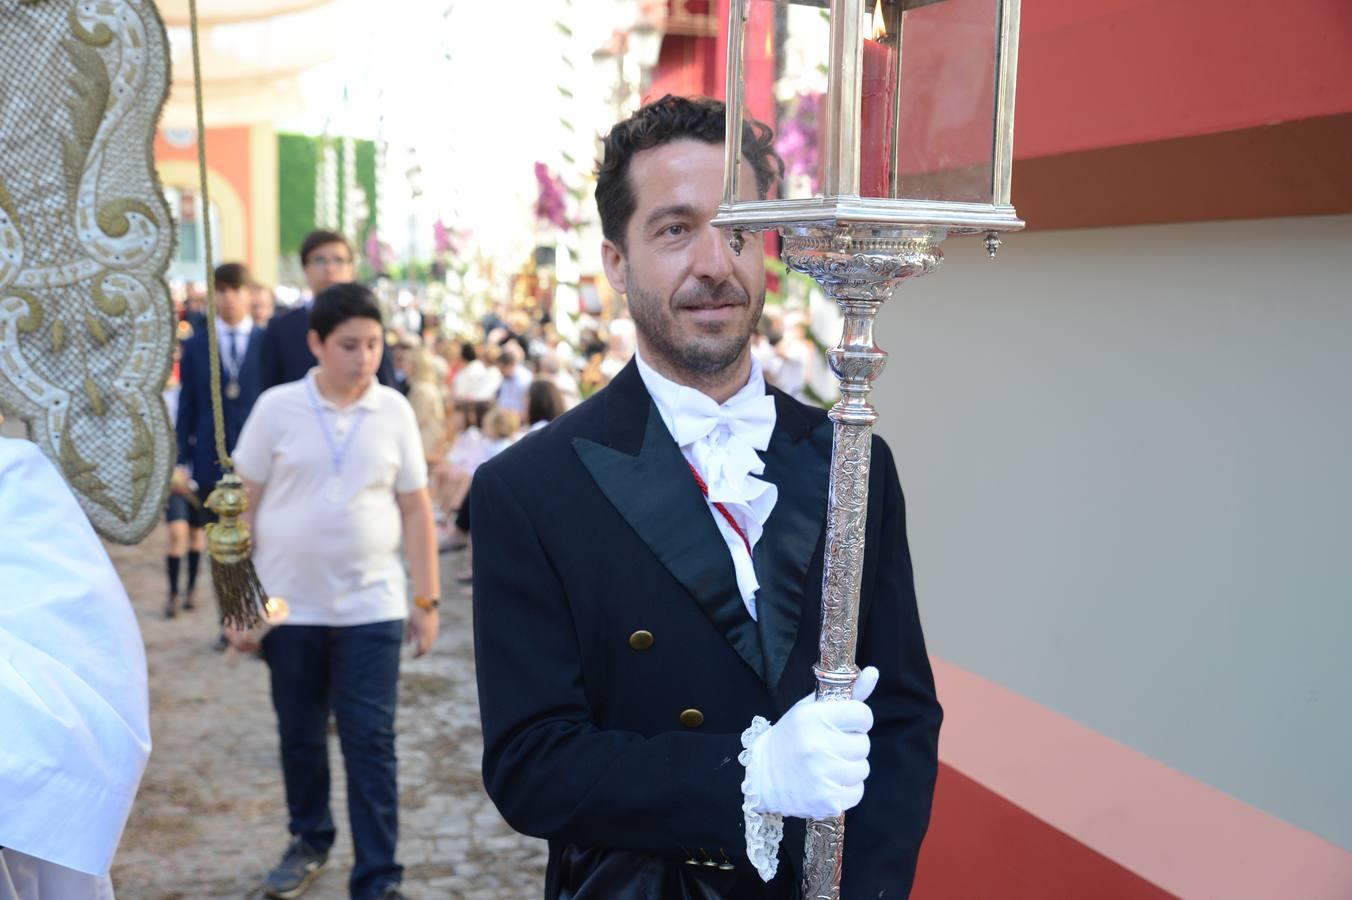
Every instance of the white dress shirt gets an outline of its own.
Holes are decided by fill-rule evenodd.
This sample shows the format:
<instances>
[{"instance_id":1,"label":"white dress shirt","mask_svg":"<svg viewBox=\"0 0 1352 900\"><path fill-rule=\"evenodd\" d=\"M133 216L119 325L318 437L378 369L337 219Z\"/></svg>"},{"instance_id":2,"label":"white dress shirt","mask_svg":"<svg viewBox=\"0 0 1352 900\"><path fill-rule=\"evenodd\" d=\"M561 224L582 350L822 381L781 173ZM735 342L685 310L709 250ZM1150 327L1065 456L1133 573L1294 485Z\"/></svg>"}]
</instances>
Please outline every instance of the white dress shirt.
<instances>
[{"instance_id":1,"label":"white dress shirt","mask_svg":"<svg viewBox=\"0 0 1352 900\"><path fill-rule=\"evenodd\" d=\"M227 324L218 316L216 320L217 335L222 371L228 380L238 380L239 375L248 346L250 336L254 326L252 318L246 315L239 323L233 326Z\"/></svg>"},{"instance_id":2,"label":"white dress shirt","mask_svg":"<svg viewBox=\"0 0 1352 900\"><path fill-rule=\"evenodd\" d=\"M776 420L774 399L767 394L761 366L753 355L748 383L721 406L701 391L666 379L635 353L638 370L664 422L691 467L698 473L709 489L705 502L730 551L741 596L753 620L757 617L755 595L759 587L751 556L777 500L777 487L754 476L764 473L764 464L758 453L767 450ZM745 541L713 504L722 503L745 534Z\"/></svg>"}]
</instances>

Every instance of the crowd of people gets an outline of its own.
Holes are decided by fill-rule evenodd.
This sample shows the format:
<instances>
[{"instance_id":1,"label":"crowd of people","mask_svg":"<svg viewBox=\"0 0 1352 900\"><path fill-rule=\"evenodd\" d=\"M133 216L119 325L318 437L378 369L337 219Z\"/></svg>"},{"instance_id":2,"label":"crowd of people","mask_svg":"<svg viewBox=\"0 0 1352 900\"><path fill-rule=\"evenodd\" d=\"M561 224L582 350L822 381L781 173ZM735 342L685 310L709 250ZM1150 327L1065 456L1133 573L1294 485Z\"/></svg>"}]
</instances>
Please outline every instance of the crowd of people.
<instances>
[{"instance_id":1,"label":"crowd of people","mask_svg":"<svg viewBox=\"0 0 1352 900\"><path fill-rule=\"evenodd\" d=\"M634 322L619 317L604 330L597 324L584 324L577 348L558 337L549 324L499 302L465 335L419 332L385 321L385 353L378 379L406 397L414 412L428 469L440 552L454 552L469 548L468 492L477 467L526 434L538 429L608 383L635 354ZM243 265L229 262L216 268L214 288L218 313L227 450L233 447L258 395L265 389L300 378L314 361L303 343L310 301L352 257L346 240L335 232L315 231L301 248L308 298L295 308L276 308L273 290L254 281ZM203 504L221 474L215 459L210 402L205 291L193 285L176 288L182 339L174 374L165 395L179 436L180 457L167 512L168 618L195 608L196 586L204 544L203 527L212 517ZM819 353L807 335L807 318L804 312L767 309L750 344L769 382L804 402L812 400L809 389ZM278 318L273 333L287 332L285 339L265 341L274 313ZM470 582L473 568L468 552L458 578Z\"/></svg>"}]
</instances>

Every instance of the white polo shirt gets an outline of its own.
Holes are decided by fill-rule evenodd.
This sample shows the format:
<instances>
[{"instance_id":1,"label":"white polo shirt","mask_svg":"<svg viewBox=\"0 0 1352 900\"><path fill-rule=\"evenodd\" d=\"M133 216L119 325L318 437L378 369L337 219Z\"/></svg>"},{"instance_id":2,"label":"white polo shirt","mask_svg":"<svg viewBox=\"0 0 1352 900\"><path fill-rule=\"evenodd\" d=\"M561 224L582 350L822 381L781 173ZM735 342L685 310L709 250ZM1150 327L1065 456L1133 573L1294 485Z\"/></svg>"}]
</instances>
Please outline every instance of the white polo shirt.
<instances>
[{"instance_id":1,"label":"white polo shirt","mask_svg":"<svg viewBox=\"0 0 1352 900\"><path fill-rule=\"evenodd\" d=\"M406 580L400 550L402 523L396 496L427 486L427 467L412 406L396 391L374 382L358 401L342 410L323 398L314 381L314 368L302 380L268 389L260 396L244 426L232 458L241 478L264 485L253 532L255 566L267 594L284 598L291 608L288 624L346 626L407 618ZM335 473L333 448L343 451L341 469Z\"/></svg>"}]
</instances>

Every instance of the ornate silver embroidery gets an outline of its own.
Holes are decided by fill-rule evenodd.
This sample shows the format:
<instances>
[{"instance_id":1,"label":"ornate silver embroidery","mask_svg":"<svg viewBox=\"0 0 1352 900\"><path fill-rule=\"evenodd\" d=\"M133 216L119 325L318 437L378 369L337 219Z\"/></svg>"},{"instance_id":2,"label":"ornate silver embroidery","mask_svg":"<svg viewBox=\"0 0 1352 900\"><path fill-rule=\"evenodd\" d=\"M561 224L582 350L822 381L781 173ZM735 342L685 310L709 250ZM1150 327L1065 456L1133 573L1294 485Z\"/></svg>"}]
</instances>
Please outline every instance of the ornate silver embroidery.
<instances>
[{"instance_id":1,"label":"ornate silver embroidery","mask_svg":"<svg viewBox=\"0 0 1352 900\"><path fill-rule=\"evenodd\" d=\"M859 671L854 663L857 635L859 594L864 560L872 429L878 415L868 399L872 383L884 368L887 356L873 341L873 323L880 306L904 279L928 274L941 264L943 231L884 227L803 227L785 230L784 258L788 266L813 277L839 305L845 318L840 343L827 354L832 368L840 383L842 397L829 413L834 429L822 595L822 623L819 664L815 667L818 701L848 700ZM844 833L844 816L828 819L808 819L805 852L804 896L813 900L835 900L839 897Z\"/></svg>"}]
</instances>

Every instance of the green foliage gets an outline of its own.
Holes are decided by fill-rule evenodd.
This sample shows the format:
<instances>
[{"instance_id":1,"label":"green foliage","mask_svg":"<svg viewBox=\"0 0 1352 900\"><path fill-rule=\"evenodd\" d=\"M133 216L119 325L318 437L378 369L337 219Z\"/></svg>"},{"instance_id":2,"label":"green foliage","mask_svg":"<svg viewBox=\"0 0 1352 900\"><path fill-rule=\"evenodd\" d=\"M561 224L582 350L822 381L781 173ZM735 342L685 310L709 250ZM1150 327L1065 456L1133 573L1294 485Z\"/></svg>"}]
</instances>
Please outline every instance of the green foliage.
<instances>
[{"instance_id":1,"label":"green foliage","mask_svg":"<svg viewBox=\"0 0 1352 900\"><path fill-rule=\"evenodd\" d=\"M367 199L369 214L368 220L363 224L357 237L357 256L361 260L362 276L366 277L375 274L366 270L370 268L365 263L366 256L364 249L367 241L376 228L379 218L378 200L376 187L377 181L377 149L374 141L358 140L355 144L356 170L356 180L364 192Z\"/></svg>"},{"instance_id":2,"label":"green foliage","mask_svg":"<svg viewBox=\"0 0 1352 900\"><path fill-rule=\"evenodd\" d=\"M316 204L316 174L318 167L320 145L317 139L302 135L278 133L278 156L279 250L284 255L296 253L305 237L315 226Z\"/></svg>"},{"instance_id":3,"label":"green foliage","mask_svg":"<svg viewBox=\"0 0 1352 900\"><path fill-rule=\"evenodd\" d=\"M337 220L320 227L331 227L341 230L341 224L348 219L348 204L351 199L347 197L346 164L346 143L340 139L331 139L326 142L334 148L334 163L337 176L336 180L337 196ZM321 149L326 141L320 139Z\"/></svg>"},{"instance_id":4,"label":"green foliage","mask_svg":"<svg viewBox=\"0 0 1352 900\"><path fill-rule=\"evenodd\" d=\"M337 228L340 222L317 222L317 174L326 143L335 149L338 173L344 172L346 147L344 139L278 133L279 200L279 248L283 255L294 253L308 233L318 227ZM354 143L356 180L366 197L369 215L365 222L349 222L359 230L353 236L358 264L358 276L364 278L373 275L365 261L364 246L378 220L377 173L377 155L375 142L357 139ZM349 206L355 199L347 195L347 183L340 175L338 182L338 219L349 218Z\"/></svg>"},{"instance_id":5,"label":"green foliage","mask_svg":"<svg viewBox=\"0 0 1352 900\"><path fill-rule=\"evenodd\" d=\"M397 283L403 283L426 284L432 281L432 261L414 261L410 264L400 263L393 263L386 267L386 275Z\"/></svg>"}]
</instances>

